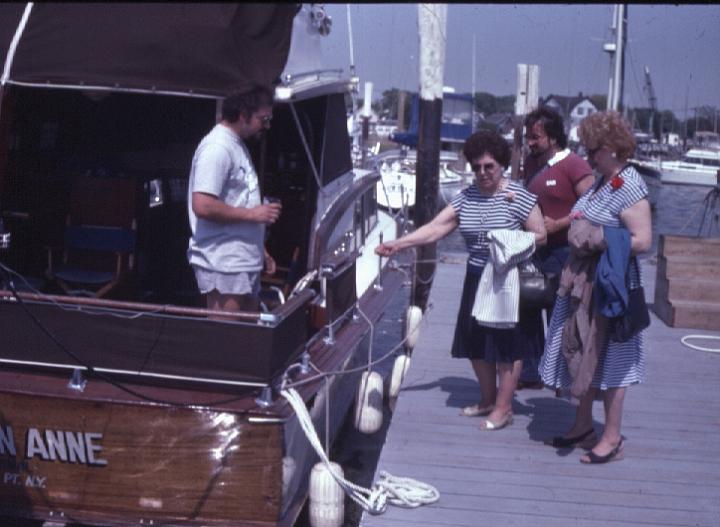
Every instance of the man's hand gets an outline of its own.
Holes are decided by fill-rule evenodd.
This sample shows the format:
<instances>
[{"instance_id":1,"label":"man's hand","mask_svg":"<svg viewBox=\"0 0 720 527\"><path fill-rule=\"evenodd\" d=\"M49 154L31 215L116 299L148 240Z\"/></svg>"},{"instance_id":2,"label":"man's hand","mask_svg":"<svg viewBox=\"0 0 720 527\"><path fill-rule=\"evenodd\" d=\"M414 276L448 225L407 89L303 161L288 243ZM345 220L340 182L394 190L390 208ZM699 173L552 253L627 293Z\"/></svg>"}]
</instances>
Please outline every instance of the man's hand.
<instances>
[{"instance_id":1,"label":"man's hand","mask_svg":"<svg viewBox=\"0 0 720 527\"><path fill-rule=\"evenodd\" d=\"M544 218L544 222L547 233L550 234L560 231L569 226L569 220L567 217L562 219L555 219L545 216Z\"/></svg>"},{"instance_id":2,"label":"man's hand","mask_svg":"<svg viewBox=\"0 0 720 527\"><path fill-rule=\"evenodd\" d=\"M253 221L258 222L256 223L272 224L276 222L280 215L282 207L281 203L269 203L256 206L251 209Z\"/></svg>"},{"instance_id":3,"label":"man's hand","mask_svg":"<svg viewBox=\"0 0 720 527\"><path fill-rule=\"evenodd\" d=\"M273 257L269 253L265 248L264 253L264 269L266 274L270 275L274 275L277 269L276 263Z\"/></svg>"}]
</instances>

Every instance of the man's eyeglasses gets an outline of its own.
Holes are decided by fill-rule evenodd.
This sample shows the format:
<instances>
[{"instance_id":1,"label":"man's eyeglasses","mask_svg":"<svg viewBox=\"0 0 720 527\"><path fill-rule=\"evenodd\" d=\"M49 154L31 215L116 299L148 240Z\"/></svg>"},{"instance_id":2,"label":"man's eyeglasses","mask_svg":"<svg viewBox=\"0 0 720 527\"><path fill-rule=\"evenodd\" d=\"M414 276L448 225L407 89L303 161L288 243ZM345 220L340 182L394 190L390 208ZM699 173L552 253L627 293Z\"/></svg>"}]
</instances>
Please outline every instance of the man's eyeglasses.
<instances>
[{"instance_id":1,"label":"man's eyeglasses","mask_svg":"<svg viewBox=\"0 0 720 527\"><path fill-rule=\"evenodd\" d=\"M488 172L492 171L496 169L498 165L494 163L478 164L480 163L472 163L471 166L472 171L476 173L482 171Z\"/></svg>"},{"instance_id":2,"label":"man's eyeglasses","mask_svg":"<svg viewBox=\"0 0 720 527\"><path fill-rule=\"evenodd\" d=\"M271 124L272 119L272 115L267 115L263 116L258 116L257 118L261 123L264 126Z\"/></svg>"},{"instance_id":3,"label":"man's eyeglasses","mask_svg":"<svg viewBox=\"0 0 720 527\"><path fill-rule=\"evenodd\" d=\"M593 156L604 147L602 145L592 149L587 149L587 156L589 157Z\"/></svg>"}]
</instances>

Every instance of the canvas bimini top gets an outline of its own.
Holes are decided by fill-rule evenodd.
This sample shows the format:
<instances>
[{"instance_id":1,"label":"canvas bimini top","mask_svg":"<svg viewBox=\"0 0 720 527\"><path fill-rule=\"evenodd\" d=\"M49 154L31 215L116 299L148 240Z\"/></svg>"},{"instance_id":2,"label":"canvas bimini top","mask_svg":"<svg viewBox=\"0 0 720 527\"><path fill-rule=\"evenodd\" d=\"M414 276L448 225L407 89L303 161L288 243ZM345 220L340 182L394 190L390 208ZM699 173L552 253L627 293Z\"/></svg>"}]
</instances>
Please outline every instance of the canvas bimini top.
<instances>
[{"instance_id":1,"label":"canvas bimini top","mask_svg":"<svg viewBox=\"0 0 720 527\"><path fill-rule=\"evenodd\" d=\"M293 20L301 4L123 3L0 3L0 87L9 84L27 86L140 92L218 98L251 83L270 85L279 77L288 58Z\"/></svg>"}]
</instances>

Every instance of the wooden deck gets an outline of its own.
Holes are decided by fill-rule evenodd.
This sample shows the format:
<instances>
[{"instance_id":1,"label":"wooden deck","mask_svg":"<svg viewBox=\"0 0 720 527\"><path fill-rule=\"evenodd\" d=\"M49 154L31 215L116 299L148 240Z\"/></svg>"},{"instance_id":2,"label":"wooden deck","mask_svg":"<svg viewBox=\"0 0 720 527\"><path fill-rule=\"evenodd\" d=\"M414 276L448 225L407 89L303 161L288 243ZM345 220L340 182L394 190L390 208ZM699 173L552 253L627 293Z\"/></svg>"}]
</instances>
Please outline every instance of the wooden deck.
<instances>
[{"instance_id":1,"label":"wooden deck","mask_svg":"<svg viewBox=\"0 0 720 527\"><path fill-rule=\"evenodd\" d=\"M544 439L564 432L572 423L574 408L569 400L555 397L552 390L525 390L518 392L514 403L515 423L495 433L478 430L479 419L459 416L460 408L476 401L480 394L468 361L451 359L449 353L464 273L464 258L458 257L437 267L428 310L404 385L399 397L377 469L399 476L411 477L436 486L441 495L439 503L410 510L392 506L381 516L363 515L362 527L425 525L566 527L585 526L720 526L720 354L696 351L681 345L680 338L687 334L715 334L706 331L669 328L654 315L646 337L647 383L628 389L624 411L625 460L591 467L578 462L583 450L558 450L543 444ZM642 262L647 302L652 301L656 268L651 259ZM596 430L600 431L603 420L602 403L595 403ZM718 348L717 341L704 341L701 345Z\"/></svg>"}]
</instances>

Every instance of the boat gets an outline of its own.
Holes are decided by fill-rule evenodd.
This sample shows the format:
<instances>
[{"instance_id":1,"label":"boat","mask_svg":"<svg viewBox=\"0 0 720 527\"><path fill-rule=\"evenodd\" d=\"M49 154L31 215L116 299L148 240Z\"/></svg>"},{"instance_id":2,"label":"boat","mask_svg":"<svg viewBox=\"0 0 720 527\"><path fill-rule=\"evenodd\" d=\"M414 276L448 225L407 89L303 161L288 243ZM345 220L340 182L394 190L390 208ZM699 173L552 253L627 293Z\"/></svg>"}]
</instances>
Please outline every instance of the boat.
<instances>
[{"instance_id":1,"label":"boat","mask_svg":"<svg viewBox=\"0 0 720 527\"><path fill-rule=\"evenodd\" d=\"M720 148L711 148L695 147L688 150L678 160L656 161L653 167L661 173L661 183L696 185L709 186L715 186L719 183L718 176L720 169Z\"/></svg>"},{"instance_id":2,"label":"boat","mask_svg":"<svg viewBox=\"0 0 720 527\"><path fill-rule=\"evenodd\" d=\"M374 194L380 173L352 168L344 96L355 86L339 72L320 69L311 51L319 46L317 6L278 4L2 4L1 9L3 69L0 115L0 338L0 515L14 519L97 525L293 525L307 499L309 472L317 458L290 404L280 394L293 386L304 400L319 436L331 444L354 398L376 322L412 270L372 254L379 241L396 238L401 219L378 209ZM203 309L185 254L188 239L187 182L193 150L214 123L219 99L246 81L269 82L279 78L272 126L262 141L249 146L264 195L282 199L283 215L269 230L267 246L282 270L277 278L263 277L264 311L229 314ZM132 216L132 272L104 295L80 296L66 292L44 278L45 249L68 242L66 220L83 203L86 216ZM103 225L99 245L109 243L111 228Z\"/></svg>"},{"instance_id":3,"label":"boat","mask_svg":"<svg viewBox=\"0 0 720 527\"><path fill-rule=\"evenodd\" d=\"M443 90L443 103L440 130L440 136L441 150L456 152L461 148L467 138L473 133L473 98L471 94L455 93L454 89L445 86ZM390 140L404 146L414 149L418 147L420 124L419 106L420 104L418 94L413 94L411 102L411 114L409 127L407 131L397 131L390 134Z\"/></svg>"},{"instance_id":4,"label":"boat","mask_svg":"<svg viewBox=\"0 0 720 527\"><path fill-rule=\"evenodd\" d=\"M415 203L415 192L416 164L417 154L415 150L402 148L385 151L373 159L374 166L380 171L381 179L376 186L376 193L378 205L387 210L395 211L412 208ZM440 152L438 178L439 182L438 205L441 209L446 206L458 192L472 183L475 175L466 171L460 166L462 162L459 155L455 152L445 150Z\"/></svg>"}]
</instances>

